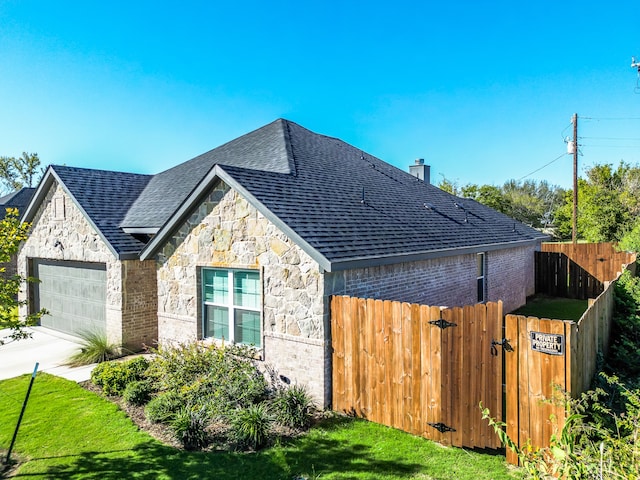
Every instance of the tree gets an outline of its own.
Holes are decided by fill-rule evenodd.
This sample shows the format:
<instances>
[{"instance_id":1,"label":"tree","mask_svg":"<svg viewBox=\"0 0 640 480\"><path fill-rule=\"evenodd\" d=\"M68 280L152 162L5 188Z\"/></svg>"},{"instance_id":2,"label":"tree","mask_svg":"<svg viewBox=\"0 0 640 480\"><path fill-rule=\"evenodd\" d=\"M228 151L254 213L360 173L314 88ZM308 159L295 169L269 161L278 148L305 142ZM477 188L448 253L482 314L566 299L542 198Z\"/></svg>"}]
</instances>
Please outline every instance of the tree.
<instances>
[{"instance_id":1,"label":"tree","mask_svg":"<svg viewBox=\"0 0 640 480\"><path fill-rule=\"evenodd\" d=\"M625 162L621 162L615 170L611 164L597 164L587 170L584 178L578 179L578 206L577 233L579 238L591 242L618 242L635 227L640 211L640 170L638 166L631 166ZM572 192L567 193L564 204L556 213L556 225L560 236L565 239L570 238L572 229L572 211L573 207Z\"/></svg>"},{"instance_id":2,"label":"tree","mask_svg":"<svg viewBox=\"0 0 640 480\"><path fill-rule=\"evenodd\" d=\"M21 157L0 157L0 183L6 193L17 190L24 187L33 187L42 175L44 170L40 167L40 161L37 153L31 153L23 152Z\"/></svg>"},{"instance_id":3,"label":"tree","mask_svg":"<svg viewBox=\"0 0 640 480\"><path fill-rule=\"evenodd\" d=\"M550 226L555 212L563 203L564 190L557 186L550 185L545 181L538 183L534 181L526 181L522 183L514 180L509 180L502 186L468 184L460 188L454 183L444 178L438 187L453 194L473 199L513 218L518 221L536 228L544 228Z\"/></svg>"},{"instance_id":4,"label":"tree","mask_svg":"<svg viewBox=\"0 0 640 480\"><path fill-rule=\"evenodd\" d=\"M38 312L29 314L21 320L18 314L18 307L27 304L27 300L19 301L18 294L23 286L27 283L37 281L32 278L25 278L19 275L6 276L6 267L0 265L0 329L8 329L10 333L4 337L0 339L0 346L10 340L18 340L30 337L26 327L37 324L42 315L48 313L43 309ZM7 264L17 252L21 243L26 240L30 225L26 223L21 223L17 209L7 209L5 218L0 221L0 264Z\"/></svg>"},{"instance_id":5,"label":"tree","mask_svg":"<svg viewBox=\"0 0 640 480\"><path fill-rule=\"evenodd\" d=\"M492 185L484 185L480 186L473 184L469 184L461 188L461 196L467 198L473 199L498 211L507 215L511 216L512 205L510 199L506 197L500 188Z\"/></svg>"}]
</instances>

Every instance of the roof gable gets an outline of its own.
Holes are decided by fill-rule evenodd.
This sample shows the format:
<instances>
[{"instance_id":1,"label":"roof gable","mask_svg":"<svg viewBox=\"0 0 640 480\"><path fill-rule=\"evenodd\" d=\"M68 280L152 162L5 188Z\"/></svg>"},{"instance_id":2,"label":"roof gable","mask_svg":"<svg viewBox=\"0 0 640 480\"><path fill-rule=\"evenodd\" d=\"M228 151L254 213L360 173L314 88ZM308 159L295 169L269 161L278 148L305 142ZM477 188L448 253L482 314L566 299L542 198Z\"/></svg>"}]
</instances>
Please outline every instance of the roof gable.
<instances>
[{"instance_id":1,"label":"roof gable","mask_svg":"<svg viewBox=\"0 0 640 480\"><path fill-rule=\"evenodd\" d=\"M128 173L60 166L50 166L44 176L29 206L25 212L24 220L28 222L32 220L38 208L54 181L58 181L62 186L93 227L97 230L116 257L123 258L130 256L136 257L145 244L131 235L124 232L119 226L124 216L133 202L140 194L152 176Z\"/></svg>"}]
</instances>

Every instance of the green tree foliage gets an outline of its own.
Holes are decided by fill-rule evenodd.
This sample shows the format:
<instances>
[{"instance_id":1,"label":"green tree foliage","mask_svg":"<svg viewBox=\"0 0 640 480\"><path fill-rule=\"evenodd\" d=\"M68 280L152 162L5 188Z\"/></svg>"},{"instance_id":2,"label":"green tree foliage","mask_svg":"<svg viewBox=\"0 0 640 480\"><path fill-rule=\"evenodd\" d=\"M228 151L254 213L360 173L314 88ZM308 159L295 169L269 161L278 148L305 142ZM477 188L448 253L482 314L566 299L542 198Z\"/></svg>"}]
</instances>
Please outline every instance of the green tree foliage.
<instances>
[{"instance_id":1,"label":"green tree foliage","mask_svg":"<svg viewBox=\"0 0 640 480\"><path fill-rule=\"evenodd\" d=\"M467 198L473 199L498 211L507 215L511 215L512 207L510 199L506 197L500 188L492 185L484 185L480 186L473 184L469 184L461 188L461 196Z\"/></svg>"},{"instance_id":2,"label":"green tree foliage","mask_svg":"<svg viewBox=\"0 0 640 480\"><path fill-rule=\"evenodd\" d=\"M640 167L630 165L621 161L615 170L611 164L597 164L585 171L585 177L578 180L578 206L577 235L579 239L593 242L620 241L636 227L640 210ZM573 191L568 191L565 196L563 205L556 211L555 220L558 236L563 239L571 238L572 227L573 197Z\"/></svg>"},{"instance_id":3,"label":"green tree foliage","mask_svg":"<svg viewBox=\"0 0 640 480\"><path fill-rule=\"evenodd\" d=\"M0 157L0 182L5 192L9 192L17 190L24 187L33 187L42 175L43 170L40 166L40 160L37 153L31 153L23 152L21 157Z\"/></svg>"},{"instance_id":4,"label":"green tree foliage","mask_svg":"<svg viewBox=\"0 0 640 480\"><path fill-rule=\"evenodd\" d=\"M9 329L9 334L4 337L0 338L0 346L10 340L17 340L29 337L26 327L37 323L46 312L45 310L30 314L23 318L18 317L18 309L21 305L25 305L27 301L18 301L18 294L23 286L28 282L37 281L32 278L25 278L18 275L7 276L5 265L0 267L0 329ZM7 209L6 216L0 222L0 264L7 264L17 252L21 242L26 240L30 224L20 223L17 209Z\"/></svg>"},{"instance_id":5,"label":"green tree foliage","mask_svg":"<svg viewBox=\"0 0 640 480\"><path fill-rule=\"evenodd\" d=\"M477 201L534 228L542 228L549 227L552 223L555 211L563 204L564 190L557 186L553 186L545 181L537 182L528 180L521 183L515 180L508 180L503 186L468 184L459 188L456 183L444 178L437 187L447 192Z\"/></svg>"}]
</instances>

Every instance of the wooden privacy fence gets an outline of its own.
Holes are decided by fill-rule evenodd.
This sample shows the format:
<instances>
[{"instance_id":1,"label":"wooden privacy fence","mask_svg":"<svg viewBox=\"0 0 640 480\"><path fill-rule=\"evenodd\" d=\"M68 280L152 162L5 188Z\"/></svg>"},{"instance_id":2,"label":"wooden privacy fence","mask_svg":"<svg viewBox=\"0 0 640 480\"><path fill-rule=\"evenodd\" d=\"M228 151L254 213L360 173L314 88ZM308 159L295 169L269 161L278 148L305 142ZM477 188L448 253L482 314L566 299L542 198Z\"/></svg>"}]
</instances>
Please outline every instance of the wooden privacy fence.
<instances>
[{"instance_id":1,"label":"wooden privacy fence","mask_svg":"<svg viewBox=\"0 0 640 480\"><path fill-rule=\"evenodd\" d=\"M333 353L333 406L335 410L347 412L448 445L483 448L499 448L501 444L496 434L481 417L480 402L491 410L493 417L502 418L502 347L492 342L502 339L502 302L448 309L389 301L335 296L331 300L331 322Z\"/></svg>"},{"instance_id":2,"label":"wooden privacy fence","mask_svg":"<svg viewBox=\"0 0 640 480\"><path fill-rule=\"evenodd\" d=\"M579 299L584 300L597 297L604 290L604 283L569 258L566 254L557 252L535 252L535 294L545 294L550 296Z\"/></svg>"},{"instance_id":3,"label":"wooden privacy fence","mask_svg":"<svg viewBox=\"0 0 640 480\"><path fill-rule=\"evenodd\" d=\"M536 447L548 447L551 434L565 424L565 409L562 403L557 401L561 391L576 397L587 390L596 371L598 352L607 353L614 307L614 294L615 282L605 282L604 291L594 300L589 300L589 307L578 322L511 315L506 316L505 336L513 347L513 351L506 354L505 365L507 435L522 448L527 442ZM517 456L507 449L507 461L517 464ZM634 267L633 263L620 269Z\"/></svg>"},{"instance_id":4,"label":"wooden privacy fence","mask_svg":"<svg viewBox=\"0 0 640 480\"><path fill-rule=\"evenodd\" d=\"M635 262L635 255L628 252L623 252L617 251L613 243L605 242L601 243L542 243L541 247L541 251L546 252L555 252L564 254L574 262L600 282L613 281L622 270L623 266Z\"/></svg>"}]
</instances>

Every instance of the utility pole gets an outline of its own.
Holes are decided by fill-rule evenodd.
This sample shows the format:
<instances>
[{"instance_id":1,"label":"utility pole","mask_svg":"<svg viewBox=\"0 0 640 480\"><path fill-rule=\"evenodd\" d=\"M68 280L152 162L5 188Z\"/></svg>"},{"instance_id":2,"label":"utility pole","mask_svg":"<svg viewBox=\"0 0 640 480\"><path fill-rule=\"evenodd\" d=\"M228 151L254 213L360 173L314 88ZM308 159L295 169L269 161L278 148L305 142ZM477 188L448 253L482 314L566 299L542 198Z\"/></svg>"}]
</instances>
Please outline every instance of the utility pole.
<instances>
[{"instance_id":1,"label":"utility pole","mask_svg":"<svg viewBox=\"0 0 640 480\"><path fill-rule=\"evenodd\" d=\"M573 132L573 215L572 238L573 244L577 243L577 224L578 202L578 140L577 142L578 134L578 116L577 113L572 116Z\"/></svg>"}]
</instances>

